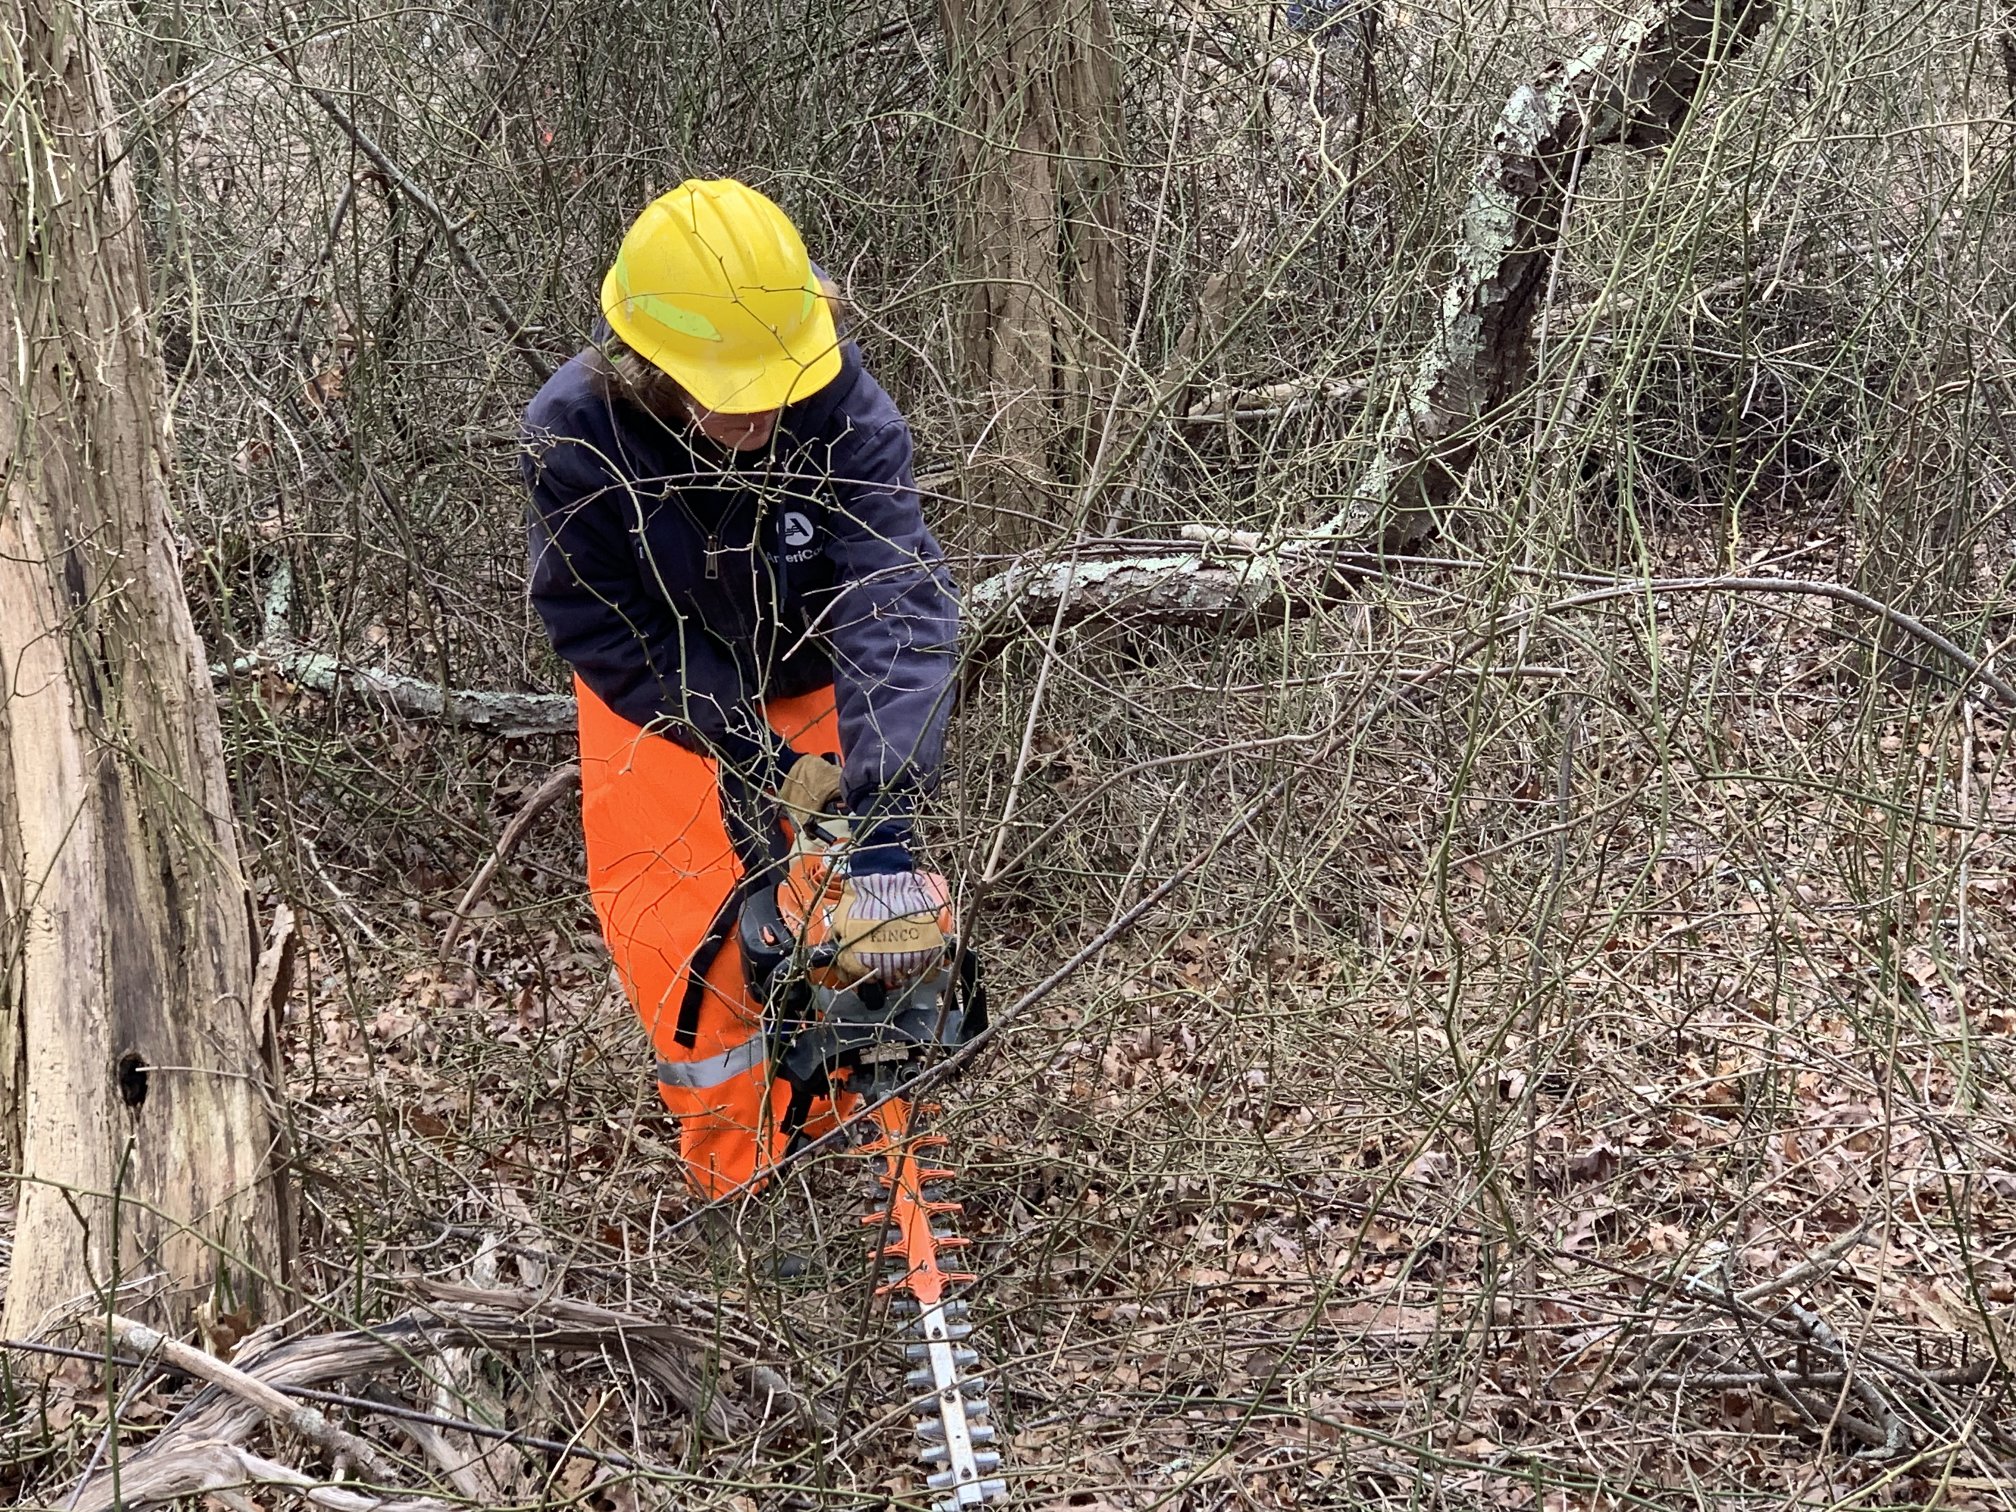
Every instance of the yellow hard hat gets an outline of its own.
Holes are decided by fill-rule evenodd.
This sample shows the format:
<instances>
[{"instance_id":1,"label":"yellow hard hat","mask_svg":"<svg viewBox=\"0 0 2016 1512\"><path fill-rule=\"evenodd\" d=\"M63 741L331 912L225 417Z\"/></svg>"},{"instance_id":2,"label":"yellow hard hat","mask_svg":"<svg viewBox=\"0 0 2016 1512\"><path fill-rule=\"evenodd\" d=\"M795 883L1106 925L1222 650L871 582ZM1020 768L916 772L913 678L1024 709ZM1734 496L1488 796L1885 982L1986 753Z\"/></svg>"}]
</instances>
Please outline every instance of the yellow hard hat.
<instances>
[{"instance_id":1,"label":"yellow hard hat","mask_svg":"<svg viewBox=\"0 0 2016 1512\"><path fill-rule=\"evenodd\" d=\"M651 203L632 224L602 285L602 306L610 327L623 342L677 381L701 405L716 412L734 414L770 411L814 394L837 376L843 366L834 321L800 236L785 213L763 194L733 179L688 180Z\"/></svg>"}]
</instances>

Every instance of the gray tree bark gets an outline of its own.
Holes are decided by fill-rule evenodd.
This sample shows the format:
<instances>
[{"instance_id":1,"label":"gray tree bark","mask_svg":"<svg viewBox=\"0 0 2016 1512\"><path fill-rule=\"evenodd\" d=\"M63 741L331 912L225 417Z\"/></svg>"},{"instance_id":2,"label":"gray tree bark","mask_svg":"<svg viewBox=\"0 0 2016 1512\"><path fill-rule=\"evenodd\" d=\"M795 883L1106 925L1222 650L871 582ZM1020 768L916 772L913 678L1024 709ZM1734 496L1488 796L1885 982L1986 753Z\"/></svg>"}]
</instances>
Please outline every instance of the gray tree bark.
<instances>
[{"instance_id":1,"label":"gray tree bark","mask_svg":"<svg viewBox=\"0 0 2016 1512\"><path fill-rule=\"evenodd\" d=\"M7 147L0 160L0 420L0 854L0 926L7 931L0 984L0 1128L20 1189L1 1333L20 1337L78 1298L151 1275L164 1326L180 1329L195 1306L257 1307L281 1258L262 1017L250 1002L253 948L213 690L185 600L170 530L164 382L149 328L146 272L134 191L89 28L72 0L0 0L0 89Z\"/></svg>"},{"instance_id":2,"label":"gray tree bark","mask_svg":"<svg viewBox=\"0 0 2016 1512\"><path fill-rule=\"evenodd\" d=\"M976 403L972 428L977 460L966 481L966 500L987 543L1010 549L1031 543L1059 480L1072 481L1093 455L1114 378L1122 321L1120 157L1123 131L1111 11L1106 0L941 0L948 64L961 100L953 188L957 204L957 261L964 286L959 358Z\"/></svg>"}]
</instances>

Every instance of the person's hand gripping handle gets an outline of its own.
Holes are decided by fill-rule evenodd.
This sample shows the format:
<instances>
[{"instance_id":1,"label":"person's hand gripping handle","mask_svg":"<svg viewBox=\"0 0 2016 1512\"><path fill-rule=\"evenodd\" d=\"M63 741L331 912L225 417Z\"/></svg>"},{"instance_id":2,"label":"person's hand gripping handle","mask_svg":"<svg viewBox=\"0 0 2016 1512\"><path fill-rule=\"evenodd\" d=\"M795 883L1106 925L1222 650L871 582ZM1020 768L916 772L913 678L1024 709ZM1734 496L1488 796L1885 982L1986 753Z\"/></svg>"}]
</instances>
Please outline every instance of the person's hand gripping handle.
<instances>
[{"instance_id":1,"label":"person's hand gripping handle","mask_svg":"<svg viewBox=\"0 0 2016 1512\"><path fill-rule=\"evenodd\" d=\"M889 987L929 970L943 960L952 925L947 880L938 873L909 870L847 877L833 913L834 934L840 945L839 966L848 978L876 977Z\"/></svg>"},{"instance_id":2,"label":"person's hand gripping handle","mask_svg":"<svg viewBox=\"0 0 2016 1512\"><path fill-rule=\"evenodd\" d=\"M842 769L823 755L801 755L788 769L778 789L778 804L794 827L803 829L818 816L836 809L842 794Z\"/></svg>"}]
</instances>

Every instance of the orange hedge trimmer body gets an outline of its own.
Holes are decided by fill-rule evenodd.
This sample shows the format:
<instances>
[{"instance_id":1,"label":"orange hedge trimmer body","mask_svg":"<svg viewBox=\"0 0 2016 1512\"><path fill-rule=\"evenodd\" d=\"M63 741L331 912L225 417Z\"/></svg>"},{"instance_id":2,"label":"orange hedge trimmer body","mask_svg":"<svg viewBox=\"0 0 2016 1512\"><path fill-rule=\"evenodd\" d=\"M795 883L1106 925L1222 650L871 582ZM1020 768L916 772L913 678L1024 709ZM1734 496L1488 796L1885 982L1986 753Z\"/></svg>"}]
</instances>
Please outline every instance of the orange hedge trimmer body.
<instances>
[{"instance_id":1,"label":"orange hedge trimmer body","mask_svg":"<svg viewBox=\"0 0 2016 1512\"><path fill-rule=\"evenodd\" d=\"M895 986L850 978L841 959L850 944L835 908L845 876L845 821L822 820L796 836L783 882L753 895L745 904L741 928L745 961L766 1008L774 1063L795 1088L857 1095L872 1132L858 1147L871 1161L875 1207L861 1220L878 1234L874 1254L882 1269L878 1290L904 1325L910 1405L928 1485L941 1496L937 1512L958 1512L1004 1499L986 1381L978 1373L966 1303L953 1294L974 1278L946 1261L967 1243L945 1225L961 1208L941 1193L954 1171L939 1162L947 1139L918 1128L919 1115L937 1110L918 1105L904 1090L929 1060L978 1031L983 1013L972 957L959 949L949 906L932 921L946 945L936 965Z\"/></svg>"}]
</instances>

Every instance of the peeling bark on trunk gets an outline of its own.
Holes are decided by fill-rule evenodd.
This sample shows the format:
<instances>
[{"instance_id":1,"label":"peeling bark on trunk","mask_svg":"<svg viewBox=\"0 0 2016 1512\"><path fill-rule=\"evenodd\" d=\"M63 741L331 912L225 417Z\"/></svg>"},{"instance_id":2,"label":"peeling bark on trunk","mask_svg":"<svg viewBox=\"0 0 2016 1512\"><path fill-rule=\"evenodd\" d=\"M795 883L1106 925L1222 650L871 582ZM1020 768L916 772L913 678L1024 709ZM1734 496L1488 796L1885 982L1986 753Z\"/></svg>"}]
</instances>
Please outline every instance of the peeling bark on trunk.
<instances>
[{"instance_id":1,"label":"peeling bark on trunk","mask_svg":"<svg viewBox=\"0 0 2016 1512\"><path fill-rule=\"evenodd\" d=\"M961 360L978 408L972 427L977 461L966 495L990 544L1009 547L1030 542L1060 475L1072 478L1092 454L1115 373L1113 357L1121 331L1120 97L1109 0L942 0L949 67L959 89L962 124L954 167L959 267L968 287L960 335Z\"/></svg>"},{"instance_id":2,"label":"peeling bark on trunk","mask_svg":"<svg viewBox=\"0 0 2016 1512\"><path fill-rule=\"evenodd\" d=\"M55 1307L157 1273L163 1322L180 1329L194 1305L258 1306L280 1258L261 1018L249 1001L253 952L213 691L183 594L169 527L163 377L147 324L147 284L135 197L89 30L70 0L4 0L0 83L9 149L0 158L0 242L10 274L0 296L0 690L0 893L11 945L0 986L0 1101L11 1168L23 1172L1 1333L32 1333Z\"/></svg>"},{"instance_id":3,"label":"peeling bark on trunk","mask_svg":"<svg viewBox=\"0 0 2016 1512\"><path fill-rule=\"evenodd\" d=\"M1440 321L1353 507L1330 526L1355 541L1378 537L1386 549L1403 549L1430 533L1473 462L1483 428L1532 378L1532 327L1553 260L1568 194L1582 160L1600 145L1644 147L1669 141L1684 119L1710 69L1743 52L1772 13L1771 0L1660 0L1623 25L1613 38L1545 71L1514 93L1501 115L1458 229L1457 271L1443 294Z\"/></svg>"}]
</instances>

